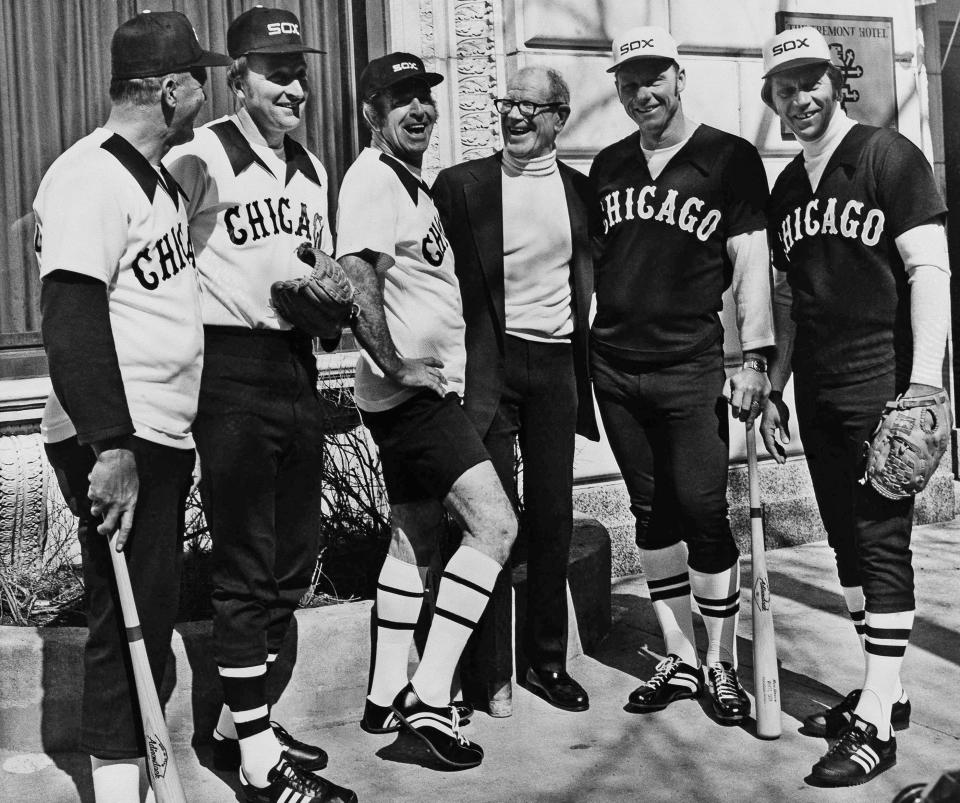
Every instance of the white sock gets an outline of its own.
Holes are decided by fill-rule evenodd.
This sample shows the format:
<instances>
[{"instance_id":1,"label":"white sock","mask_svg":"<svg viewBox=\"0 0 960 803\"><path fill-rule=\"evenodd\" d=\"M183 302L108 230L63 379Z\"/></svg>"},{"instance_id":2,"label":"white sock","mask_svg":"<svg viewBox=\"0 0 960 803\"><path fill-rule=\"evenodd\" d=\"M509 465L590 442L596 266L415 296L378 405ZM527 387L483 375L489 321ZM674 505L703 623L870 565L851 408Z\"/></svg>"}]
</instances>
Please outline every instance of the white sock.
<instances>
[{"instance_id":1,"label":"white sock","mask_svg":"<svg viewBox=\"0 0 960 803\"><path fill-rule=\"evenodd\" d=\"M865 617L865 641L866 667L862 693L855 711L856 715L876 726L879 740L889 739L891 734L890 720L892 705L903 694L899 680L900 670L914 620L915 611L888 613L872 613L868 610Z\"/></svg>"},{"instance_id":2,"label":"white sock","mask_svg":"<svg viewBox=\"0 0 960 803\"><path fill-rule=\"evenodd\" d=\"M841 587L849 615L853 623L862 648L864 648L864 631L865 611L864 613L865 601L862 586L853 586L851 587Z\"/></svg>"},{"instance_id":3,"label":"white sock","mask_svg":"<svg viewBox=\"0 0 960 803\"><path fill-rule=\"evenodd\" d=\"M281 756L281 748L269 724L269 707L267 703L265 683L267 664L246 667L218 667L226 701L229 707L239 740L242 775L253 785L260 788L268 786L267 774L277 764Z\"/></svg>"},{"instance_id":4,"label":"white sock","mask_svg":"<svg viewBox=\"0 0 960 803\"><path fill-rule=\"evenodd\" d=\"M414 635L414 629L419 618L424 599L424 586L421 573L422 568L387 555L378 578L376 601L376 617L377 633L376 648L373 657L373 671L368 699L380 706L389 706L397 694L407 684L409 655Z\"/></svg>"},{"instance_id":5,"label":"white sock","mask_svg":"<svg viewBox=\"0 0 960 803\"><path fill-rule=\"evenodd\" d=\"M645 575L654 610L664 639L666 653L678 655L684 663L694 667L698 666L692 615L690 580L687 562L687 549L685 543L680 542L674 545L656 550L640 549L640 562Z\"/></svg>"},{"instance_id":6,"label":"white sock","mask_svg":"<svg viewBox=\"0 0 960 803\"><path fill-rule=\"evenodd\" d=\"M421 700L432 706L443 706L449 704L453 674L468 639L485 608L501 568L497 561L469 546L461 546L448 561L439 584L436 606L421 661L410 681Z\"/></svg>"},{"instance_id":7,"label":"white sock","mask_svg":"<svg viewBox=\"0 0 960 803\"><path fill-rule=\"evenodd\" d=\"M709 666L722 662L729 663L733 668L737 668L736 646L735 642L740 608L740 583L739 560L728 569L717 573L705 573L690 569L690 581L694 597L700 611L708 637L708 645L705 662Z\"/></svg>"},{"instance_id":8,"label":"white sock","mask_svg":"<svg viewBox=\"0 0 960 803\"><path fill-rule=\"evenodd\" d=\"M145 759L139 758L108 760L91 756L92 779L96 803L138 803L143 800L152 800L152 794L146 774ZM149 792L150 798L146 797Z\"/></svg>"}]
</instances>

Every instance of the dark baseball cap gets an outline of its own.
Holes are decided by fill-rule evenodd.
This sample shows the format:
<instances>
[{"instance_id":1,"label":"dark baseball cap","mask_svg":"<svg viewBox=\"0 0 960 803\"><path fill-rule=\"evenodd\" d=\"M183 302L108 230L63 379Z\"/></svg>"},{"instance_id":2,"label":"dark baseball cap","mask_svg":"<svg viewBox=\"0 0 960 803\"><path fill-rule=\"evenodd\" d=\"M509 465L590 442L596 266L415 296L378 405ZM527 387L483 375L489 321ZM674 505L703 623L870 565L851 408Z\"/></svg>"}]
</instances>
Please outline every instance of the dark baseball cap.
<instances>
[{"instance_id":1,"label":"dark baseball cap","mask_svg":"<svg viewBox=\"0 0 960 803\"><path fill-rule=\"evenodd\" d=\"M406 79L419 78L425 81L431 88L444 80L442 74L426 71L422 60L413 54L402 52L394 52L375 59L368 63L361 74L359 82L359 92L361 99L368 99L377 93Z\"/></svg>"},{"instance_id":2,"label":"dark baseball cap","mask_svg":"<svg viewBox=\"0 0 960 803\"><path fill-rule=\"evenodd\" d=\"M227 47L229 55L234 59L252 53L272 54L277 53L324 53L325 51L305 46L301 37L299 18L291 12L281 9L274 9L257 6L243 13L231 22L227 34Z\"/></svg>"},{"instance_id":3,"label":"dark baseball cap","mask_svg":"<svg viewBox=\"0 0 960 803\"><path fill-rule=\"evenodd\" d=\"M227 56L203 49L189 20L180 12L153 12L145 11L120 25L114 33L111 44L112 74L113 79L131 79L161 76L169 73L184 72L194 67L227 66L232 62Z\"/></svg>"}]
</instances>

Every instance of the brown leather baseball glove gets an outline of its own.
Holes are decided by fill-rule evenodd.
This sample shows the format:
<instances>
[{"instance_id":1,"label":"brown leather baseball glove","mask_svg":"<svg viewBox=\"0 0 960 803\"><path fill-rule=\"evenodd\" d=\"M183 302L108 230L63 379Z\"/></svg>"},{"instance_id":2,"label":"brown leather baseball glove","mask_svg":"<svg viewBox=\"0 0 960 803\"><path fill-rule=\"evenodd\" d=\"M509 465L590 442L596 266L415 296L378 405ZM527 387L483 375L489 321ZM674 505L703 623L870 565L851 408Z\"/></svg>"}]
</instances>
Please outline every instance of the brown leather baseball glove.
<instances>
[{"instance_id":1,"label":"brown leather baseball glove","mask_svg":"<svg viewBox=\"0 0 960 803\"><path fill-rule=\"evenodd\" d=\"M943 454L949 446L952 421L946 392L942 390L935 393L898 399L887 403L871 442L867 444L867 459L865 476L862 482L867 482L879 493L888 499L902 499L922 491L935 471Z\"/></svg>"},{"instance_id":2,"label":"brown leather baseball glove","mask_svg":"<svg viewBox=\"0 0 960 803\"><path fill-rule=\"evenodd\" d=\"M323 251L311 247L309 243L302 243L296 252L299 259L312 267L311 273L301 278L275 282L271 287L271 298L274 309L290 324L312 336L327 340L338 339L344 325L348 323L355 312L354 297L354 288L338 263Z\"/></svg>"}]
</instances>

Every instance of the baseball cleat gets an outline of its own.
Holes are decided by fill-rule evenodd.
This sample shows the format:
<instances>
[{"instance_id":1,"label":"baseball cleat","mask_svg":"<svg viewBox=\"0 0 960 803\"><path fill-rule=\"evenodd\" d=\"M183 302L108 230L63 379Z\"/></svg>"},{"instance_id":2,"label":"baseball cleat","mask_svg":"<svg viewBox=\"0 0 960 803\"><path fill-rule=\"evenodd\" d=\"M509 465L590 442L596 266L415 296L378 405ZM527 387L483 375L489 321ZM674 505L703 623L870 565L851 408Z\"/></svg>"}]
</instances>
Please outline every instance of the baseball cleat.
<instances>
[{"instance_id":1,"label":"baseball cleat","mask_svg":"<svg viewBox=\"0 0 960 803\"><path fill-rule=\"evenodd\" d=\"M280 745L283 755L308 771L316 771L326 768L328 761L328 757L325 751L321 748L298 741L276 722L270 722L271 727ZM241 765L241 753L238 740L224 737L217 733L213 742L213 765L218 771L236 771Z\"/></svg>"},{"instance_id":2,"label":"baseball cleat","mask_svg":"<svg viewBox=\"0 0 960 803\"><path fill-rule=\"evenodd\" d=\"M731 725L742 723L750 713L750 703L745 691L739 681L736 671L729 662L720 662L707 667L707 675L706 688L711 700L715 717L720 724Z\"/></svg>"},{"instance_id":3,"label":"baseball cleat","mask_svg":"<svg viewBox=\"0 0 960 803\"><path fill-rule=\"evenodd\" d=\"M677 700L698 698L703 690L702 676L699 669L684 663L676 654L670 654L656 666L654 675L642 684L629 695L625 711L637 713L647 713L662 710Z\"/></svg>"},{"instance_id":4,"label":"baseball cleat","mask_svg":"<svg viewBox=\"0 0 960 803\"><path fill-rule=\"evenodd\" d=\"M482 761L484 753L480 746L471 742L460 733L458 715L455 706L433 707L421 700L409 682L406 687L399 692L392 705L393 710L405 728L424 743L433 755L448 768L456 770L470 769L479 765Z\"/></svg>"},{"instance_id":5,"label":"baseball cleat","mask_svg":"<svg viewBox=\"0 0 960 803\"><path fill-rule=\"evenodd\" d=\"M241 789L247 803L357 803L358 799L354 792L310 773L297 765L282 758L268 773L269 786L260 788L249 784L241 768L240 773Z\"/></svg>"},{"instance_id":6,"label":"baseball cleat","mask_svg":"<svg viewBox=\"0 0 960 803\"><path fill-rule=\"evenodd\" d=\"M842 730L850 723L850 718L859 701L861 689L854 689L842 701L828 710L809 715L804 720L800 732L806 735L829 738L837 738ZM891 711L891 725L894 731L904 730L910 726L911 704L907 699L905 702L894 702Z\"/></svg>"},{"instance_id":7,"label":"baseball cleat","mask_svg":"<svg viewBox=\"0 0 960 803\"><path fill-rule=\"evenodd\" d=\"M814 785L836 787L859 785L870 780L896 764L896 741L894 737L884 741L877 739L877 727L852 713L852 720L840 734L838 739L822 758L813 766L809 779Z\"/></svg>"},{"instance_id":8,"label":"baseball cleat","mask_svg":"<svg viewBox=\"0 0 960 803\"><path fill-rule=\"evenodd\" d=\"M398 732L401 727L400 720L389 706L380 706L366 698L363 716L359 725L363 731L373 734L384 734Z\"/></svg>"}]
</instances>

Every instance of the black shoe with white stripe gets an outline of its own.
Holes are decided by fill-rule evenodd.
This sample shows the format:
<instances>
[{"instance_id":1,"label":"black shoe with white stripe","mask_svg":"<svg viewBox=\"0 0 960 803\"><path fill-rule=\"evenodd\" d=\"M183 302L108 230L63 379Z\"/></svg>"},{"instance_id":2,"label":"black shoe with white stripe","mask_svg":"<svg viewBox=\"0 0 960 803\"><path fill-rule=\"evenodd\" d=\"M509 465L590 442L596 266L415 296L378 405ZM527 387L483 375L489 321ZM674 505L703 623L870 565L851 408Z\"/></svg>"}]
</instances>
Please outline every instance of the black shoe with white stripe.
<instances>
[{"instance_id":1,"label":"black shoe with white stripe","mask_svg":"<svg viewBox=\"0 0 960 803\"><path fill-rule=\"evenodd\" d=\"M849 725L851 716L859 701L861 689L854 689L842 701L828 710L809 715L804 720L800 732L806 735L829 738L837 738L842 730ZM893 703L891 713L891 725L894 731L904 730L910 726L911 704L909 700Z\"/></svg>"},{"instance_id":2,"label":"black shoe with white stripe","mask_svg":"<svg viewBox=\"0 0 960 803\"><path fill-rule=\"evenodd\" d=\"M275 722L270 722L271 727L285 757L295 762L304 769L310 771L316 771L326 768L328 761L328 756L322 748L307 744L296 739L287 732L282 726ZM241 763L241 754L238 740L224 737L218 733L214 735L213 748L213 764L216 769L223 771L237 770Z\"/></svg>"},{"instance_id":3,"label":"black shoe with white stripe","mask_svg":"<svg viewBox=\"0 0 960 803\"><path fill-rule=\"evenodd\" d=\"M838 739L822 758L813 766L809 780L816 785L834 787L853 786L867 782L896 764L896 741L894 737L884 741L877 739L877 727L852 713L852 720L840 734Z\"/></svg>"},{"instance_id":4,"label":"black shoe with white stripe","mask_svg":"<svg viewBox=\"0 0 960 803\"><path fill-rule=\"evenodd\" d=\"M478 766L482 761L484 754L480 746L471 742L460 733L458 712L454 705L439 707L431 706L421 700L409 682L393 701L392 708L404 727L424 743L435 757L450 769L459 770L469 769Z\"/></svg>"},{"instance_id":5,"label":"black shoe with white stripe","mask_svg":"<svg viewBox=\"0 0 960 803\"><path fill-rule=\"evenodd\" d=\"M699 669L683 662L676 654L670 654L656 666L655 674L642 684L629 695L625 710L634 713L648 713L662 710L677 700L698 698L703 688L701 673Z\"/></svg>"},{"instance_id":6,"label":"black shoe with white stripe","mask_svg":"<svg viewBox=\"0 0 960 803\"><path fill-rule=\"evenodd\" d=\"M306 771L296 764L281 758L277 765L270 769L268 776L269 785L263 788L254 786L248 783L241 768L240 775L241 788L247 803L358 803L357 795L352 791Z\"/></svg>"},{"instance_id":7,"label":"black shoe with white stripe","mask_svg":"<svg viewBox=\"0 0 960 803\"><path fill-rule=\"evenodd\" d=\"M725 725L735 725L743 722L750 713L750 702L738 678L736 671L729 662L719 662L708 667L706 687L712 702L714 715L717 721Z\"/></svg>"},{"instance_id":8,"label":"black shoe with white stripe","mask_svg":"<svg viewBox=\"0 0 960 803\"><path fill-rule=\"evenodd\" d=\"M360 723L361 729L367 733L376 734L387 734L399 731L401 726L400 720L390 707L378 705L366 698L363 716Z\"/></svg>"}]
</instances>

